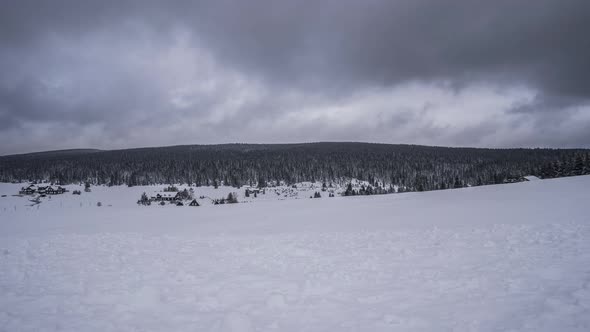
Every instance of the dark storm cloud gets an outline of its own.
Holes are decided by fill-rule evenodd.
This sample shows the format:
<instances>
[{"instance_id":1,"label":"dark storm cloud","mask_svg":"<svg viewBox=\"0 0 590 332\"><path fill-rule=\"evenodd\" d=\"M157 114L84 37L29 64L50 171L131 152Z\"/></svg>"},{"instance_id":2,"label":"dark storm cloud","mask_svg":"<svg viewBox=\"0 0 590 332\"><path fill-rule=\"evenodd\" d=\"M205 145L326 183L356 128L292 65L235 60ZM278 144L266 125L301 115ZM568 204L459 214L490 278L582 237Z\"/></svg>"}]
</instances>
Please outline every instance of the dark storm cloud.
<instances>
[{"instance_id":1,"label":"dark storm cloud","mask_svg":"<svg viewBox=\"0 0 590 332\"><path fill-rule=\"evenodd\" d=\"M45 137L26 134L35 129L68 130L69 141L56 143L55 148L92 144L103 148L128 146L238 141L355 140L436 144L494 146L590 146L590 138L584 132L590 122L587 115L590 96L590 40L586 35L590 28L590 2L584 0L540 1L399 0L249 1L89 1L4 1L0 13L0 136L5 141L13 137L13 143L0 145L0 154L45 148ZM487 99L487 104L472 103L478 99ZM512 127L519 128L516 134L508 135ZM375 117L370 122L363 113ZM183 137L179 142L168 137ZM504 107L498 114L494 107Z\"/></svg>"},{"instance_id":2,"label":"dark storm cloud","mask_svg":"<svg viewBox=\"0 0 590 332\"><path fill-rule=\"evenodd\" d=\"M317 79L335 84L388 84L411 80L454 79L458 80L473 79L520 80L539 88L563 95L588 96L590 92L590 80L586 74L590 71L590 41L583 31L590 31L590 2L582 0L564 1L473 1L463 0L445 1L423 0L391 1L334 1L283 2L274 1L218 1L190 24L200 31L205 31L203 36L219 56L256 73L263 72L277 80L290 81L294 78Z\"/></svg>"},{"instance_id":3,"label":"dark storm cloud","mask_svg":"<svg viewBox=\"0 0 590 332\"><path fill-rule=\"evenodd\" d=\"M466 0L436 1L432 0L304 1L220 1L110 1L91 2L69 1L19 1L12 4L5 3L0 19L2 23L1 35L4 42L22 43L55 34L82 39L87 33L103 32L116 34L126 23L143 25L154 32L181 26L193 30L198 37L204 39L217 56L257 73L264 73L280 80L290 80L294 77L323 80L332 78L355 79L385 83L414 79L483 78L491 75L495 78L521 79L540 87L569 95L590 95L590 80L586 74L590 71L590 41L584 33L590 30L590 3L584 0L498 1L479 2ZM164 43L167 35L163 34L156 42Z\"/></svg>"}]
</instances>

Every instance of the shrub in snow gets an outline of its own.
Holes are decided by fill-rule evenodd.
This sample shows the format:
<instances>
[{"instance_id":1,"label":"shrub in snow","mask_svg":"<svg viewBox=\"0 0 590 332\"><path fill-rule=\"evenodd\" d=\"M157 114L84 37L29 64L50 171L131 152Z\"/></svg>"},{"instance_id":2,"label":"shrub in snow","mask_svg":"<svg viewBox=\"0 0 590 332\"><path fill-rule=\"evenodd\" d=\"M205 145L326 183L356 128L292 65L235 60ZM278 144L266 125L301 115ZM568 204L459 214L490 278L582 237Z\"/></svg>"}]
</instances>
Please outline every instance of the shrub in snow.
<instances>
[{"instance_id":1,"label":"shrub in snow","mask_svg":"<svg viewBox=\"0 0 590 332\"><path fill-rule=\"evenodd\" d=\"M102 205L101 201L100 203L99 201L97 204L98 207L101 207Z\"/></svg>"},{"instance_id":2,"label":"shrub in snow","mask_svg":"<svg viewBox=\"0 0 590 332\"><path fill-rule=\"evenodd\" d=\"M237 194L235 193L229 193L227 198L226 201L229 204L238 203Z\"/></svg>"}]
</instances>

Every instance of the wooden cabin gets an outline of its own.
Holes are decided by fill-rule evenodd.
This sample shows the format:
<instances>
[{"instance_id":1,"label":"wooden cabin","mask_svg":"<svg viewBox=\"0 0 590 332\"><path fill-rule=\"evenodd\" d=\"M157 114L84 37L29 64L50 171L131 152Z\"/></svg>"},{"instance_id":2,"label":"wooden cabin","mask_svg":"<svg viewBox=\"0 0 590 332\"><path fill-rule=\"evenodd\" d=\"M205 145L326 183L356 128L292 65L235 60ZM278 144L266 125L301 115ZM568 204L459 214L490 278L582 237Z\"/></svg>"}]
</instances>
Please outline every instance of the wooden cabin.
<instances>
[{"instance_id":1,"label":"wooden cabin","mask_svg":"<svg viewBox=\"0 0 590 332\"><path fill-rule=\"evenodd\" d=\"M34 186L30 186L26 188L23 187L19 192L19 194L24 195L32 195L36 192L36 188Z\"/></svg>"}]
</instances>

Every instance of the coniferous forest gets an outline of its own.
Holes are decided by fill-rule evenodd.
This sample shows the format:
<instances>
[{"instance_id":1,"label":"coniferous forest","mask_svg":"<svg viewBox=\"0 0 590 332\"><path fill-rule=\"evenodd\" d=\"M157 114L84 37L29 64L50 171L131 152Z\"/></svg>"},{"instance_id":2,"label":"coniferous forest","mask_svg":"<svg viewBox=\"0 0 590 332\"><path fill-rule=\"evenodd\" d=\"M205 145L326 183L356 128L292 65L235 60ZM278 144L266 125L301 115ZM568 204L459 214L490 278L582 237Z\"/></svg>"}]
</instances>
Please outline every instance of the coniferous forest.
<instances>
[{"instance_id":1,"label":"coniferous forest","mask_svg":"<svg viewBox=\"0 0 590 332\"><path fill-rule=\"evenodd\" d=\"M232 186L253 185L260 186L280 182L291 184L304 181L319 181L345 184L352 179L364 180L383 190L390 190L394 184L405 191L424 191L521 181L523 176L530 175L546 178L590 174L590 150L576 149L491 149L432 147L426 146L359 143L307 143L303 144L238 144L178 146L104 151L100 150L69 150L5 156L0 157L0 182L49 181L62 184L89 182L99 185L141 185L183 183L198 186L226 184Z\"/></svg>"}]
</instances>

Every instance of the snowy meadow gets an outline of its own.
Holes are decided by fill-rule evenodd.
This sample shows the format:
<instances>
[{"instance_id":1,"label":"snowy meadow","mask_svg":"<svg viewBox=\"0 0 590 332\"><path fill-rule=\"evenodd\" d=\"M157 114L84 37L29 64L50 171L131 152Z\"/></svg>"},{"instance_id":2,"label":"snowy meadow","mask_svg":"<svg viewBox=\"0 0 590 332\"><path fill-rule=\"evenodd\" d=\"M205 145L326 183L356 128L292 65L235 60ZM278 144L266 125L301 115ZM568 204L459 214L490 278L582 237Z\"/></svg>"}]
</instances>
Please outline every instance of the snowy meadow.
<instances>
[{"instance_id":1,"label":"snowy meadow","mask_svg":"<svg viewBox=\"0 0 590 332\"><path fill-rule=\"evenodd\" d=\"M14 196L24 184L0 184L0 331L590 331L590 221L587 204L590 192L590 175L566 178L428 192L332 198L324 191L320 200L308 198L320 189L310 184L301 185L295 196L288 188L268 188L265 193L247 199L239 190L239 204L212 205L210 199L225 197L236 188L194 187L199 207L167 205L140 206L136 203L143 192L152 197L161 187L92 187L90 192L72 196L72 191L82 186L65 186L71 192L44 198L38 205L26 196Z\"/></svg>"}]
</instances>

